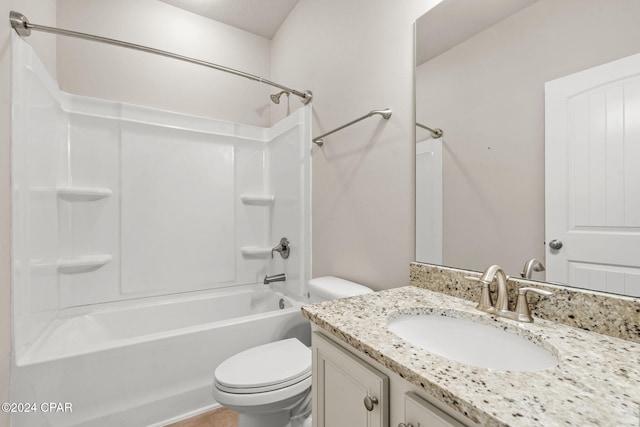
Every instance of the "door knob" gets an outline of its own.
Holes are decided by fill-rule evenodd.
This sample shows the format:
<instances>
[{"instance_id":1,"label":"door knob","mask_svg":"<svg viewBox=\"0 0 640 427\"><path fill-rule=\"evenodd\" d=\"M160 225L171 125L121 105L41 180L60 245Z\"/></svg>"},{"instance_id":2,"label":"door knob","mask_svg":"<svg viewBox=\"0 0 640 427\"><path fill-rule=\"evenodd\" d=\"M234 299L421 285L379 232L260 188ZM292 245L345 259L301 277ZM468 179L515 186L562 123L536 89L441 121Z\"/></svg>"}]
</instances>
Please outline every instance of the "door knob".
<instances>
[{"instance_id":1,"label":"door knob","mask_svg":"<svg viewBox=\"0 0 640 427\"><path fill-rule=\"evenodd\" d=\"M399 422L398 427L414 427L413 424L409 423L400 423Z\"/></svg>"},{"instance_id":2,"label":"door knob","mask_svg":"<svg viewBox=\"0 0 640 427\"><path fill-rule=\"evenodd\" d=\"M375 397L366 396L364 399L364 405L368 412L369 411L373 411L375 405L377 405L379 403L377 398Z\"/></svg>"},{"instance_id":3,"label":"door knob","mask_svg":"<svg viewBox=\"0 0 640 427\"><path fill-rule=\"evenodd\" d=\"M558 250L562 248L563 244L560 240L554 239L549 242L549 246L551 249Z\"/></svg>"}]
</instances>

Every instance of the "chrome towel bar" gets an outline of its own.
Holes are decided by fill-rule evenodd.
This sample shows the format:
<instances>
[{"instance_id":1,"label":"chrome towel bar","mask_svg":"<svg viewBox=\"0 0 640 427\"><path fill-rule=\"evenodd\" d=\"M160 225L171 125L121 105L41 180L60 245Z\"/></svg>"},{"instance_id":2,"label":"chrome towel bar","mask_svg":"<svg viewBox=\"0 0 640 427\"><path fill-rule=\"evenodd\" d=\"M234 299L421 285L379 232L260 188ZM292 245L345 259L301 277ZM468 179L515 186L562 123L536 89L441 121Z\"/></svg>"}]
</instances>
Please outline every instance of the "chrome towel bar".
<instances>
[{"instance_id":1,"label":"chrome towel bar","mask_svg":"<svg viewBox=\"0 0 640 427\"><path fill-rule=\"evenodd\" d=\"M373 110L365 115L350 122L331 131L317 137L311 141L321 147L324 143L323 138L327 136L345 128L365 119L377 114L382 116L386 121L390 118L392 114L392 110L387 108L383 110Z\"/></svg>"},{"instance_id":2,"label":"chrome towel bar","mask_svg":"<svg viewBox=\"0 0 640 427\"><path fill-rule=\"evenodd\" d=\"M35 24L30 23L24 15L18 12L10 11L10 22L13 29L22 37L26 37L31 34L31 30L72 37L113 45L150 53L175 59L215 69L273 86L300 97L302 102L306 104L310 102L312 98L311 91L300 92L261 77L227 67L197 59L161 50L145 46L99 36L52 27Z\"/></svg>"}]
</instances>

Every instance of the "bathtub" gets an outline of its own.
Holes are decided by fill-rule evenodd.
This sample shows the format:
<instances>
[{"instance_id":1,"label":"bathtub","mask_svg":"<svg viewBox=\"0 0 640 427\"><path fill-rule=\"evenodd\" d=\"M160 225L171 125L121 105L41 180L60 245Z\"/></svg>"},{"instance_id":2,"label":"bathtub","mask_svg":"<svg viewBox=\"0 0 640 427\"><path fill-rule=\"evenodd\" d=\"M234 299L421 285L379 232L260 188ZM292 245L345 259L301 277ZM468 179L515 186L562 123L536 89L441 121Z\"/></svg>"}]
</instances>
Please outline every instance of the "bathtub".
<instances>
[{"instance_id":1,"label":"bathtub","mask_svg":"<svg viewBox=\"0 0 640 427\"><path fill-rule=\"evenodd\" d=\"M249 285L227 290L221 290L146 302L131 301L112 305L102 305L100 309L78 308L70 309L57 319L16 364L13 377L13 402L35 403L36 412L13 414L13 426L129 426L162 425L217 407L211 395L214 369L223 360L244 349L280 339L295 337L310 346L310 325L301 317L300 302L261 285ZM48 403L60 404L58 413Z\"/></svg>"}]
</instances>

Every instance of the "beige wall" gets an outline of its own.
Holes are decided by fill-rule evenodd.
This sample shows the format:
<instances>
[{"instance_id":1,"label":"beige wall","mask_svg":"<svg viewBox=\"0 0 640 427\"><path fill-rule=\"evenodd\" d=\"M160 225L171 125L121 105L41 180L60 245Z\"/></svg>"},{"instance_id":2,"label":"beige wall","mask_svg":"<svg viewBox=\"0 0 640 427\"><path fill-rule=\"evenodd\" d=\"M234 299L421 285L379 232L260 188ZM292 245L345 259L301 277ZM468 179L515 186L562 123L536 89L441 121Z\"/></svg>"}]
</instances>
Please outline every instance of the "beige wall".
<instances>
[{"instance_id":1,"label":"beige wall","mask_svg":"<svg viewBox=\"0 0 640 427\"><path fill-rule=\"evenodd\" d=\"M417 121L444 128L444 265L481 270L492 264L500 264L510 275L518 275L527 259L534 257L544 259L544 82L640 51L640 3L636 0L540 0L532 6L420 66L417 72Z\"/></svg>"},{"instance_id":2,"label":"beige wall","mask_svg":"<svg viewBox=\"0 0 640 427\"><path fill-rule=\"evenodd\" d=\"M266 85L212 69L138 51L70 38L60 38L58 45L58 78L61 89L72 93L146 106L166 110L262 126L269 124L270 88ZM58 0L58 23L60 27L139 44L218 64L268 78L270 66L270 40L200 16L156 0Z\"/></svg>"},{"instance_id":3,"label":"beige wall","mask_svg":"<svg viewBox=\"0 0 640 427\"><path fill-rule=\"evenodd\" d=\"M1 2L0 10L1 15L0 24L0 178L0 402L10 401L11 331L10 302L10 273L11 269L10 260L10 196L11 192L10 181L10 157L11 149L10 144L11 122L10 95L10 39L11 29L8 18L10 10L16 10L26 15L31 22L55 25L56 17L55 0L13 0ZM55 38L34 34L29 40L43 60L48 69L55 74ZM8 414L0 412L0 426L9 426Z\"/></svg>"},{"instance_id":4,"label":"beige wall","mask_svg":"<svg viewBox=\"0 0 640 427\"><path fill-rule=\"evenodd\" d=\"M324 148L313 147L313 276L336 275L366 284L376 289L408 285L408 266L414 255L414 168L413 81L413 21L437 1L335 0L301 0L272 40L272 78L303 88L314 90L313 134L318 135L344 124L374 109L391 108L394 114L388 122L375 116L326 138Z\"/></svg>"}]
</instances>

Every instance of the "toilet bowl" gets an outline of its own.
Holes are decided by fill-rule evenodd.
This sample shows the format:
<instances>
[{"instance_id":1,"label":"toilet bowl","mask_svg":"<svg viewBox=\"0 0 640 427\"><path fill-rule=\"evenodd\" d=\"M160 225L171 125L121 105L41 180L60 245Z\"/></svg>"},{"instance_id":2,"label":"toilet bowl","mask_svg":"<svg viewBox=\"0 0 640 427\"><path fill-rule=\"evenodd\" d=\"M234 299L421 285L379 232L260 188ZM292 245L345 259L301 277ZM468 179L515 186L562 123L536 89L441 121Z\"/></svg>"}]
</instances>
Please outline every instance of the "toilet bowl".
<instances>
[{"instance_id":1,"label":"toilet bowl","mask_svg":"<svg viewBox=\"0 0 640 427\"><path fill-rule=\"evenodd\" d=\"M239 353L227 359L216 368L213 390L213 396L218 403L239 413L238 427L310 427L311 399L311 371L312 357L311 350L294 337L254 347ZM367 287L336 277L327 276L309 280L310 303L374 292Z\"/></svg>"}]
</instances>

